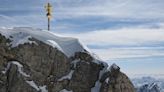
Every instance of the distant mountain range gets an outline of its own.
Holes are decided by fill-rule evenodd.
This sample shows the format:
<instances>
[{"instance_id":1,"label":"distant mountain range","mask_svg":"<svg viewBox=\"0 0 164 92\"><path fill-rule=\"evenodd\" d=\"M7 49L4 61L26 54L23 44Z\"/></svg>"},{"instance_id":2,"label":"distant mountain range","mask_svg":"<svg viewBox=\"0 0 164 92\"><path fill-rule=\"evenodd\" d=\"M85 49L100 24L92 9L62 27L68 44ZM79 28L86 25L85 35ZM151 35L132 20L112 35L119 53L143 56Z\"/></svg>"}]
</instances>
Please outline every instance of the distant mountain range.
<instances>
[{"instance_id":1,"label":"distant mountain range","mask_svg":"<svg viewBox=\"0 0 164 92\"><path fill-rule=\"evenodd\" d=\"M137 91L138 92L164 92L164 79L162 78L147 77L142 77L140 78L133 78L132 81Z\"/></svg>"}]
</instances>

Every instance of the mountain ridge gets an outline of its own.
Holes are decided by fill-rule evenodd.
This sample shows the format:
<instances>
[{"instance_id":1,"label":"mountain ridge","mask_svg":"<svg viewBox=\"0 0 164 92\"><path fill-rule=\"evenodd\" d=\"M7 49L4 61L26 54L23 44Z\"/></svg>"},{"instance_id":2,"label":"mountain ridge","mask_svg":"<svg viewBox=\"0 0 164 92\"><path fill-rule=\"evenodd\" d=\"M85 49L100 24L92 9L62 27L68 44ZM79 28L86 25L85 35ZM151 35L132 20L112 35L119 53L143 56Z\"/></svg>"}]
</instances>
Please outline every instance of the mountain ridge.
<instances>
[{"instance_id":1,"label":"mountain ridge","mask_svg":"<svg viewBox=\"0 0 164 92\"><path fill-rule=\"evenodd\" d=\"M138 91L136 92L146 92L144 91L148 92L146 91L150 92L154 92L155 89L155 92L163 92L164 90L164 79L158 78L160 79L150 76L146 76L144 77L134 78L131 80L133 83L136 89L138 89Z\"/></svg>"}]
</instances>

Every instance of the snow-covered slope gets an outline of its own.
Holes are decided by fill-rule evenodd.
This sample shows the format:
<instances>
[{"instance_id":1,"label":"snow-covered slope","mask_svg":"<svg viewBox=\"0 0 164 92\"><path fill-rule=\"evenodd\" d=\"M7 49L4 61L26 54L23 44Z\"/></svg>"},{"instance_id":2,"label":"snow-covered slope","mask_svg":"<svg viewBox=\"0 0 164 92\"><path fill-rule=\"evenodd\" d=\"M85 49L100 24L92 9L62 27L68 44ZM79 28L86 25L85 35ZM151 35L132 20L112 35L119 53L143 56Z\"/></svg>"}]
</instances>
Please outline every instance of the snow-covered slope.
<instances>
[{"instance_id":1,"label":"snow-covered slope","mask_svg":"<svg viewBox=\"0 0 164 92\"><path fill-rule=\"evenodd\" d=\"M19 45L19 44L30 43L38 44L36 43L35 42L30 40L30 38L34 38L43 42L57 48L63 52L63 53L69 57L73 56L75 52L82 52L84 51L84 47L79 43L78 39L69 37L56 36L58 35L54 33L46 30L36 29L28 27L16 27L14 28L10 28L12 29L6 28L0 28L0 33L3 35L5 35L5 37L11 39L12 41L11 43L12 47L15 47Z\"/></svg>"}]
</instances>

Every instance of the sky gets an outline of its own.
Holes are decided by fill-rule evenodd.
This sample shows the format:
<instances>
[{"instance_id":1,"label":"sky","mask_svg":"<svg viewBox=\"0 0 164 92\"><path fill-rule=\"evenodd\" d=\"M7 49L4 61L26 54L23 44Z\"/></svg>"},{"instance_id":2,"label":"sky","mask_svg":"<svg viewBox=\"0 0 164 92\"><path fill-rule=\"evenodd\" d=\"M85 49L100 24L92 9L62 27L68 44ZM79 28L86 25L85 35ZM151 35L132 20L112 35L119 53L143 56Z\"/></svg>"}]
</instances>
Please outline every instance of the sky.
<instances>
[{"instance_id":1,"label":"sky","mask_svg":"<svg viewBox=\"0 0 164 92\"><path fill-rule=\"evenodd\" d=\"M164 75L164 28L164 0L13 0L0 0L0 27L31 27L43 29L47 29L47 21L45 9L45 3L50 2L53 7L53 17L51 21L51 31L64 35L78 38L81 42L85 45L94 53L98 55L101 59L105 61L110 65L113 63L115 63L120 66L122 71L129 75L142 74L153 74Z\"/></svg>"}]
</instances>

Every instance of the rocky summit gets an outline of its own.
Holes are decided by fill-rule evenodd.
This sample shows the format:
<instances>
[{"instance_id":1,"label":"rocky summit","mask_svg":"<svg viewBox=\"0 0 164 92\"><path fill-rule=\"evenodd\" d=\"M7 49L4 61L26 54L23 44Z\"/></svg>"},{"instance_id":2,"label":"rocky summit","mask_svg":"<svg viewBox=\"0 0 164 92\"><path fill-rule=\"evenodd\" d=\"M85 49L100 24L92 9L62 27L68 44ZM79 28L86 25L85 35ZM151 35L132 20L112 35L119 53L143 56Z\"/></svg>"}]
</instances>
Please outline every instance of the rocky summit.
<instances>
[{"instance_id":1,"label":"rocky summit","mask_svg":"<svg viewBox=\"0 0 164 92\"><path fill-rule=\"evenodd\" d=\"M55 33L33 28L14 28L10 29L6 28L0 28L0 92L135 92L134 86L129 79L125 74L121 72L119 66L114 64L108 68L107 64L96 57L83 46L78 40L74 38L57 36Z\"/></svg>"}]
</instances>

